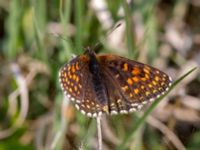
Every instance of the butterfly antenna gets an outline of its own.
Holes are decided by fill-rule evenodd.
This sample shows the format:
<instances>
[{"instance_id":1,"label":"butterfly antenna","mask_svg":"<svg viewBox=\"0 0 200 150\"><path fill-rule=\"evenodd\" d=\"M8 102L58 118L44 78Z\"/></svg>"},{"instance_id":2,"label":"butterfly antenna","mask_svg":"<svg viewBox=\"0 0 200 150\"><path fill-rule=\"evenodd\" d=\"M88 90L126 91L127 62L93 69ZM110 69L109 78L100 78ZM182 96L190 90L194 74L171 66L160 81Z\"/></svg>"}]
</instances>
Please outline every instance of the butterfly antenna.
<instances>
[{"instance_id":1,"label":"butterfly antenna","mask_svg":"<svg viewBox=\"0 0 200 150\"><path fill-rule=\"evenodd\" d=\"M106 35L103 39L104 42L106 37L107 37L115 31L115 30L121 26L121 22L120 22L114 26ZM96 53L97 52L103 47L103 45L99 40L95 45L93 49Z\"/></svg>"}]
</instances>

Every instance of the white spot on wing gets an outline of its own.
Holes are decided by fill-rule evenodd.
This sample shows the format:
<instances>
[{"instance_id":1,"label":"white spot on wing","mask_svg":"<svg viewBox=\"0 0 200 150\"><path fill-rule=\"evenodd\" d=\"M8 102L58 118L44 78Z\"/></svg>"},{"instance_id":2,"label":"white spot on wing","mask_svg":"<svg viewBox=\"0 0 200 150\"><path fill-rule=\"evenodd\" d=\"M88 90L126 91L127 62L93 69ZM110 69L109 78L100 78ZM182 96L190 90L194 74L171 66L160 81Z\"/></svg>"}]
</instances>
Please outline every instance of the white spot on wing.
<instances>
[{"instance_id":1,"label":"white spot on wing","mask_svg":"<svg viewBox=\"0 0 200 150\"><path fill-rule=\"evenodd\" d=\"M81 110L81 113L85 115L87 113L83 110Z\"/></svg>"},{"instance_id":2,"label":"white spot on wing","mask_svg":"<svg viewBox=\"0 0 200 150\"><path fill-rule=\"evenodd\" d=\"M126 110L120 110L120 113L123 114L128 114L128 111Z\"/></svg>"},{"instance_id":3,"label":"white spot on wing","mask_svg":"<svg viewBox=\"0 0 200 150\"><path fill-rule=\"evenodd\" d=\"M75 101L75 98L71 97L70 99L71 101Z\"/></svg>"},{"instance_id":4,"label":"white spot on wing","mask_svg":"<svg viewBox=\"0 0 200 150\"><path fill-rule=\"evenodd\" d=\"M136 107L140 104L137 103L133 103L132 105L131 103L131 106Z\"/></svg>"},{"instance_id":5,"label":"white spot on wing","mask_svg":"<svg viewBox=\"0 0 200 150\"><path fill-rule=\"evenodd\" d=\"M156 99L152 98L148 101L152 102Z\"/></svg>"},{"instance_id":6,"label":"white spot on wing","mask_svg":"<svg viewBox=\"0 0 200 150\"><path fill-rule=\"evenodd\" d=\"M111 114L113 115L118 114L118 112L114 110L111 110Z\"/></svg>"},{"instance_id":7,"label":"white spot on wing","mask_svg":"<svg viewBox=\"0 0 200 150\"><path fill-rule=\"evenodd\" d=\"M101 116L102 115L102 111L100 111L99 113L98 111L98 116Z\"/></svg>"},{"instance_id":8,"label":"white spot on wing","mask_svg":"<svg viewBox=\"0 0 200 150\"><path fill-rule=\"evenodd\" d=\"M88 118L89 117L92 117L92 114L91 113L87 113Z\"/></svg>"},{"instance_id":9,"label":"white spot on wing","mask_svg":"<svg viewBox=\"0 0 200 150\"><path fill-rule=\"evenodd\" d=\"M144 104L144 105L148 103L147 101L143 101L142 104Z\"/></svg>"},{"instance_id":10,"label":"white spot on wing","mask_svg":"<svg viewBox=\"0 0 200 150\"><path fill-rule=\"evenodd\" d=\"M129 112L133 112L136 111L136 108L131 108L130 107Z\"/></svg>"},{"instance_id":11,"label":"white spot on wing","mask_svg":"<svg viewBox=\"0 0 200 150\"><path fill-rule=\"evenodd\" d=\"M140 110L142 110L140 109L144 106L142 105L138 105L137 109Z\"/></svg>"},{"instance_id":12,"label":"white spot on wing","mask_svg":"<svg viewBox=\"0 0 200 150\"><path fill-rule=\"evenodd\" d=\"M75 104L75 106L79 111L80 108L78 104Z\"/></svg>"},{"instance_id":13,"label":"white spot on wing","mask_svg":"<svg viewBox=\"0 0 200 150\"><path fill-rule=\"evenodd\" d=\"M160 94L155 97L158 98L161 96L161 95Z\"/></svg>"},{"instance_id":14,"label":"white spot on wing","mask_svg":"<svg viewBox=\"0 0 200 150\"><path fill-rule=\"evenodd\" d=\"M93 117L97 117L97 113L93 113Z\"/></svg>"}]
</instances>

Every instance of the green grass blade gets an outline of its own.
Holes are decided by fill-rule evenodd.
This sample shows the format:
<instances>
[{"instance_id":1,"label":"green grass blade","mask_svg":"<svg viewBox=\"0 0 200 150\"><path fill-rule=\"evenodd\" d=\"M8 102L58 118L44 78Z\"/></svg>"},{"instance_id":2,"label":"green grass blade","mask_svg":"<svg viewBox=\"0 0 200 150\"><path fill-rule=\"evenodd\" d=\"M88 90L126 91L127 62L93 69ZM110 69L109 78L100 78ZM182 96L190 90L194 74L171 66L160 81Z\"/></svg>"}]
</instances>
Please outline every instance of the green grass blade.
<instances>
[{"instance_id":1,"label":"green grass blade","mask_svg":"<svg viewBox=\"0 0 200 150\"><path fill-rule=\"evenodd\" d=\"M134 53L135 48L133 43L135 43L134 40L133 34L133 30L131 29L133 29L132 18L131 19L132 15L128 5L126 1L122 1L123 6L125 14L126 30L127 45L128 49L128 54L130 55L127 55L131 58L135 58L136 54L135 51Z\"/></svg>"},{"instance_id":2,"label":"green grass blade","mask_svg":"<svg viewBox=\"0 0 200 150\"><path fill-rule=\"evenodd\" d=\"M77 53L80 53L82 50L83 40L82 36L83 38L83 5L84 5L82 0L76 0L75 3L75 8L76 6L75 13L76 17L75 15L76 30L76 34L75 39L76 49Z\"/></svg>"},{"instance_id":3,"label":"green grass blade","mask_svg":"<svg viewBox=\"0 0 200 150\"><path fill-rule=\"evenodd\" d=\"M128 142L133 136L136 130L143 124L145 120L148 116L155 108L158 104L170 91L174 89L177 84L181 82L181 81L195 70L198 68L196 67L192 69L178 79L174 82L166 93L160 97L155 100L143 115L136 123L131 131L120 146L119 147L118 149L121 150L125 149L126 146Z\"/></svg>"},{"instance_id":4,"label":"green grass blade","mask_svg":"<svg viewBox=\"0 0 200 150\"><path fill-rule=\"evenodd\" d=\"M5 52L8 57L12 59L16 57L16 55L22 52L21 48L22 46L22 38L20 34L21 24L22 16L22 12L21 5L20 1L16 0L12 0L14 1L10 1L10 6L9 11L10 9L9 13L5 28L6 28L7 36L8 37L7 40L5 49L8 49Z\"/></svg>"},{"instance_id":5,"label":"green grass blade","mask_svg":"<svg viewBox=\"0 0 200 150\"><path fill-rule=\"evenodd\" d=\"M44 40L44 33L46 26L47 22L46 13L45 14L46 10L46 5L44 1L37 1L39 2L34 1L33 4L34 21L33 23L34 23L33 27L34 27L35 36L35 40L37 47L37 51L35 51L35 56L40 59L44 61L44 62L48 62L48 56L47 51L45 47Z\"/></svg>"},{"instance_id":6,"label":"green grass blade","mask_svg":"<svg viewBox=\"0 0 200 150\"><path fill-rule=\"evenodd\" d=\"M59 2L59 10L60 20L62 24L63 30L64 31L62 36L67 40L62 40L61 43L62 41L62 46L64 50L61 51L60 54L61 61L66 60L70 58L71 58L72 51L73 47L72 49L72 44L71 40L68 35L67 33L69 29L70 19L70 18L72 11L72 1L70 0L65 1L61 0Z\"/></svg>"}]
</instances>

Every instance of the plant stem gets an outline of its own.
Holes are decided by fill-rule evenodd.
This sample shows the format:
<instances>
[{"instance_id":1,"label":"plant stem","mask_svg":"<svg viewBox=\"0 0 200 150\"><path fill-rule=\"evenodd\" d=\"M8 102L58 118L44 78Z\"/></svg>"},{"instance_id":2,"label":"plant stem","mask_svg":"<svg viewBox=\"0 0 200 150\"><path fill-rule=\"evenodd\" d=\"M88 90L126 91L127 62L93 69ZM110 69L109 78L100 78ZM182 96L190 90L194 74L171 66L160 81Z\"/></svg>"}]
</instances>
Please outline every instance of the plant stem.
<instances>
[{"instance_id":1,"label":"plant stem","mask_svg":"<svg viewBox=\"0 0 200 150\"><path fill-rule=\"evenodd\" d=\"M97 116L96 120L97 122L97 127L98 141L98 150L102 150L102 136L101 123L101 116Z\"/></svg>"}]
</instances>

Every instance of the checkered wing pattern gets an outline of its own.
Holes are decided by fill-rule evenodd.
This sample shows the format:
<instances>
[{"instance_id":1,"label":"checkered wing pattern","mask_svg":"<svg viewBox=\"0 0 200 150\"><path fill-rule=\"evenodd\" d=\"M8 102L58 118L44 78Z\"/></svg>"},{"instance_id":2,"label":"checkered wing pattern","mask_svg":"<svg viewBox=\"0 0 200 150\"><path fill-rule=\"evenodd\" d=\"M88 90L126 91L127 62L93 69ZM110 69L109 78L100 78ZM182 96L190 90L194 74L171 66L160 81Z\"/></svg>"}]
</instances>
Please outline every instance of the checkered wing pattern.
<instances>
[{"instance_id":1,"label":"checkered wing pattern","mask_svg":"<svg viewBox=\"0 0 200 150\"><path fill-rule=\"evenodd\" d=\"M76 108L86 115L90 117L95 117L104 113L109 114L128 113L139 109L148 102L152 101L160 96L166 92L171 84L171 80L169 76L157 69L141 63L118 56L112 55L93 55L97 62L93 61L88 55L80 55L72 60L61 68L59 74L60 81L62 89L67 97L74 101ZM94 72L98 72L98 78L95 78ZM94 64L92 73L90 68L88 67ZM97 65L99 68L94 67Z\"/></svg>"},{"instance_id":2,"label":"checkered wing pattern","mask_svg":"<svg viewBox=\"0 0 200 150\"><path fill-rule=\"evenodd\" d=\"M136 108L132 106L131 100L130 102L128 98L126 95L124 95L119 86L116 82L111 73L107 70L103 70L103 78L105 79L104 82L105 88L106 86L108 100L107 105L108 105L108 109L107 113L112 114L116 114L120 113L123 114L127 114L127 113L132 111L136 111Z\"/></svg>"},{"instance_id":3,"label":"checkered wing pattern","mask_svg":"<svg viewBox=\"0 0 200 150\"><path fill-rule=\"evenodd\" d=\"M60 82L62 89L67 97L72 101L74 102L77 109L81 111L81 113L86 115L90 117L96 117L96 116L101 114L102 112L102 107L100 103L97 99L92 83L92 76L90 72L88 67L89 59L87 56L83 55L77 57L72 60L67 64L66 64L60 69L59 76Z\"/></svg>"},{"instance_id":4,"label":"checkered wing pattern","mask_svg":"<svg viewBox=\"0 0 200 150\"><path fill-rule=\"evenodd\" d=\"M103 69L102 69L107 78L105 83L108 91L109 99L109 106L111 114L126 113L134 111L139 109L148 102L150 102L164 94L168 90L171 83L171 79L168 75L157 69L147 65L125 58L119 56L111 55L99 55L98 58Z\"/></svg>"},{"instance_id":5,"label":"checkered wing pattern","mask_svg":"<svg viewBox=\"0 0 200 150\"><path fill-rule=\"evenodd\" d=\"M84 93L85 92L81 89L85 88L85 83L83 77L87 76L86 75L86 72L84 71L87 66L87 63L88 59L84 57L80 56L78 57L77 57L72 60L67 64L66 64L60 69L59 74L59 78L61 86L62 89L66 96L72 100L72 101L76 101L76 103L80 103L80 99L81 100Z\"/></svg>"}]
</instances>

